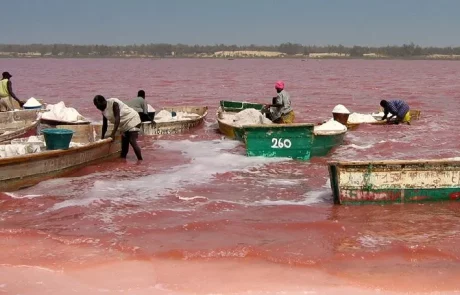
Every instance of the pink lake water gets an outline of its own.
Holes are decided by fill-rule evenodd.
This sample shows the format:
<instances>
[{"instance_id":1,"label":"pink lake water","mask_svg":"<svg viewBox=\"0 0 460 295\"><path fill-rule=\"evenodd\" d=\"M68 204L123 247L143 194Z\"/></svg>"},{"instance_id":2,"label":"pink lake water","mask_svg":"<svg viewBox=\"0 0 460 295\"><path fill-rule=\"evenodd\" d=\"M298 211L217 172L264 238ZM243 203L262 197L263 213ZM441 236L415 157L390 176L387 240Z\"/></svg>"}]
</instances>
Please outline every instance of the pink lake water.
<instances>
[{"instance_id":1,"label":"pink lake water","mask_svg":"<svg viewBox=\"0 0 460 295\"><path fill-rule=\"evenodd\" d=\"M183 134L139 138L145 161L137 163L131 150L127 162L119 159L83 168L68 177L50 180L24 190L0 195L0 294L338 294L458 294L460 290L460 202L393 205L333 206L326 164L328 160L403 159L460 157L460 131L457 114L460 109L460 62L445 61L285 60L120 59L0 59L0 69L11 73L15 92L22 100L33 96L49 103L64 102L92 120L102 120L91 100L96 94L123 99L132 99L140 88L146 90L148 102L156 108L173 105L208 105L209 113L204 125ZM221 99L269 102L274 94L274 81L284 79L299 122L320 122L331 117L332 108L339 103L353 111L366 113L378 110L381 98L402 98L412 107L422 111L422 118L410 126L364 126L346 134L345 143L325 158L314 158L308 162L290 160L246 157L242 143L225 139L217 130L216 110Z\"/></svg>"}]
</instances>

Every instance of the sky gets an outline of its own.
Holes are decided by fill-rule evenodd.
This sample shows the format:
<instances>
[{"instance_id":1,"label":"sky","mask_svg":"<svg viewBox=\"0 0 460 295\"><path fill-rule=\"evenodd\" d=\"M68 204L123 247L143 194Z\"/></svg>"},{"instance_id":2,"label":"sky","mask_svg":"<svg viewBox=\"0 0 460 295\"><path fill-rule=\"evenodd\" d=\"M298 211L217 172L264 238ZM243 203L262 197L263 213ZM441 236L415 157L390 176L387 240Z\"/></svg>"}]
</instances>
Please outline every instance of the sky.
<instances>
[{"instance_id":1,"label":"sky","mask_svg":"<svg viewBox=\"0 0 460 295\"><path fill-rule=\"evenodd\" d=\"M274 45L286 42L314 45L342 44L346 46L357 45L369 46L398 45L412 42L424 46L460 46L460 0L12 0L11 0L0 0L2 11L2 32L0 36L0 44L58 43L123 45L132 44L165 43L201 44Z\"/></svg>"}]
</instances>

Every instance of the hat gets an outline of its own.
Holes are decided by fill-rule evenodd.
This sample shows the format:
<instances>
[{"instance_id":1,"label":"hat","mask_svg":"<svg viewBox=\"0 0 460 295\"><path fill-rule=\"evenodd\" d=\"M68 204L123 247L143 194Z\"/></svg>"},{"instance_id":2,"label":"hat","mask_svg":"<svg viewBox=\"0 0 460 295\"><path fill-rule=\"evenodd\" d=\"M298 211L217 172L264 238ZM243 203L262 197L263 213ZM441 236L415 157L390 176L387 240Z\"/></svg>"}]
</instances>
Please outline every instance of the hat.
<instances>
[{"instance_id":1,"label":"hat","mask_svg":"<svg viewBox=\"0 0 460 295\"><path fill-rule=\"evenodd\" d=\"M7 78L6 79L13 77L12 76L9 72L3 72L2 74L3 78Z\"/></svg>"},{"instance_id":2,"label":"hat","mask_svg":"<svg viewBox=\"0 0 460 295\"><path fill-rule=\"evenodd\" d=\"M275 85L275 88L278 89L283 90L284 88L284 82L282 81L277 81Z\"/></svg>"}]
</instances>

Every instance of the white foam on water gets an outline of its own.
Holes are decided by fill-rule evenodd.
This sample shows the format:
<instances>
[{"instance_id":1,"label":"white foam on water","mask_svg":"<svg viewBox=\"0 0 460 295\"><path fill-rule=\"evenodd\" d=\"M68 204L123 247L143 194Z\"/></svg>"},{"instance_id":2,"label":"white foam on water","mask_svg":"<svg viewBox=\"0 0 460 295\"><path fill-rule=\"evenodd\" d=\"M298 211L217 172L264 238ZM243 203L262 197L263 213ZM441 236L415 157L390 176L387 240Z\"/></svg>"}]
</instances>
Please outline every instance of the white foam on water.
<instances>
[{"instance_id":1,"label":"white foam on water","mask_svg":"<svg viewBox=\"0 0 460 295\"><path fill-rule=\"evenodd\" d=\"M363 150L371 148L375 145L374 144L364 145L362 146L354 144L350 144L349 147L356 149Z\"/></svg>"},{"instance_id":2,"label":"white foam on water","mask_svg":"<svg viewBox=\"0 0 460 295\"><path fill-rule=\"evenodd\" d=\"M283 187L284 186L294 186L299 184L302 180L296 179L268 179L264 181L264 182L269 185L274 185Z\"/></svg>"},{"instance_id":3,"label":"white foam on water","mask_svg":"<svg viewBox=\"0 0 460 295\"><path fill-rule=\"evenodd\" d=\"M203 196L186 197L178 196L177 195L178 199L185 201L200 200L208 200L208 198Z\"/></svg>"},{"instance_id":4,"label":"white foam on water","mask_svg":"<svg viewBox=\"0 0 460 295\"><path fill-rule=\"evenodd\" d=\"M31 199L41 197L44 195L38 194L34 194L20 195L13 193L8 192L4 192L4 194L9 196L10 197L14 199Z\"/></svg>"},{"instance_id":5,"label":"white foam on water","mask_svg":"<svg viewBox=\"0 0 460 295\"><path fill-rule=\"evenodd\" d=\"M376 248L378 247L390 245L392 242L389 240L383 237L372 236L368 235L364 235L362 236L361 236L357 239L361 245L365 248Z\"/></svg>"},{"instance_id":6,"label":"white foam on water","mask_svg":"<svg viewBox=\"0 0 460 295\"><path fill-rule=\"evenodd\" d=\"M256 167L270 163L284 161L286 159L255 157L250 157L240 154L234 154L227 151L241 145L239 141L219 140L194 142L187 140L180 141L159 141L155 143L165 149L173 151L180 151L187 158L191 159L190 163L173 167L168 171L164 173L154 174L129 180L116 180L106 179L94 181L93 185L86 188L82 188L78 190L79 195L83 195L83 198L75 198L63 201L54 205L51 210L55 210L71 206L89 206L93 201L110 200L113 202L130 203L141 203L147 199L151 200L183 187L206 183L210 181L214 175L234 171L239 171L251 167ZM52 185L46 184L48 190L53 191ZM68 177L65 182L70 183Z\"/></svg>"}]
</instances>

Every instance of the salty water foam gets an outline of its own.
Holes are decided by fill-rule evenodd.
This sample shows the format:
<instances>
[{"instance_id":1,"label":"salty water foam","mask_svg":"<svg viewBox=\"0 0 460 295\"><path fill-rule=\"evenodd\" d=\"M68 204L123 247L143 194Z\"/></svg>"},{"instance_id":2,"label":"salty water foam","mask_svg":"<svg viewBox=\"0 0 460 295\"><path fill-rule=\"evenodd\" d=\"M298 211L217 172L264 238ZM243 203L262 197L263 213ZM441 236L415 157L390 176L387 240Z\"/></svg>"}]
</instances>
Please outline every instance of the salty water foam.
<instances>
[{"instance_id":1,"label":"salty water foam","mask_svg":"<svg viewBox=\"0 0 460 295\"><path fill-rule=\"evenodd\" d=\"M159 141L156 143L163 148L172 151L180 151L186 158L190 159L190 163L173 167L164 173L150 175L144 176L129 180L101 180L99 178L93 182L92 186L79 190L79 194L84 198L72 199L63 201L54 205L52 210L55 210L71 206L86 206L95 201L107 199L113 202L130 203L141 203L147 199L149 200L162 197L161 196L179 188L200 184L207 183L217 174L242 170L251 167L256 167L275 162L284 161L287 159L279 159L256 157L248 157L244 155L230 152L228 151L235 148L242 143L235 141L222 140L204 141L200 141L196 142L187 140L181 141ZM52 183L46 185L49 191L53 190Z\"/></svg>"}]
</instances>

